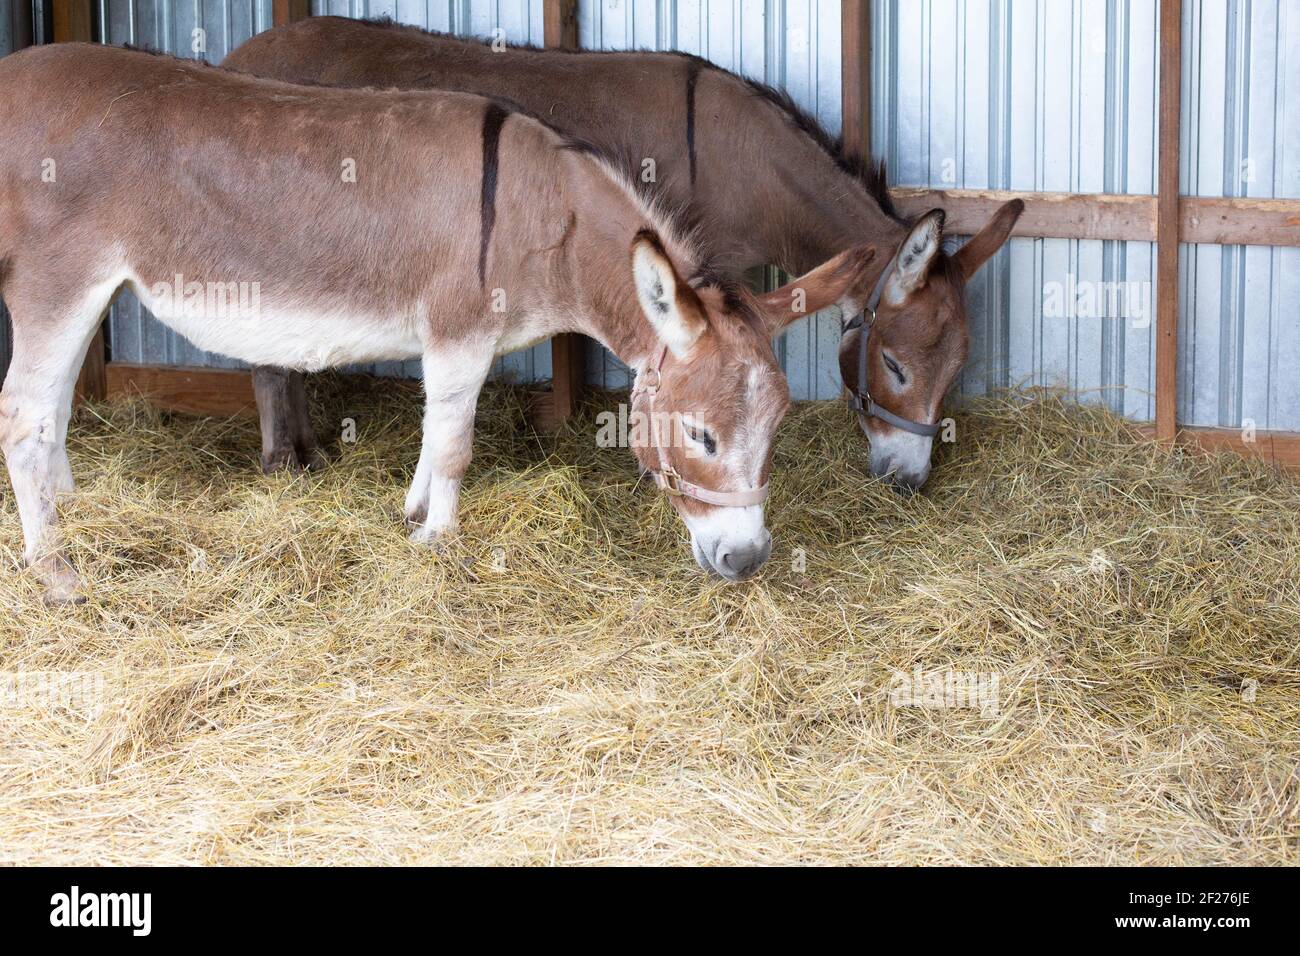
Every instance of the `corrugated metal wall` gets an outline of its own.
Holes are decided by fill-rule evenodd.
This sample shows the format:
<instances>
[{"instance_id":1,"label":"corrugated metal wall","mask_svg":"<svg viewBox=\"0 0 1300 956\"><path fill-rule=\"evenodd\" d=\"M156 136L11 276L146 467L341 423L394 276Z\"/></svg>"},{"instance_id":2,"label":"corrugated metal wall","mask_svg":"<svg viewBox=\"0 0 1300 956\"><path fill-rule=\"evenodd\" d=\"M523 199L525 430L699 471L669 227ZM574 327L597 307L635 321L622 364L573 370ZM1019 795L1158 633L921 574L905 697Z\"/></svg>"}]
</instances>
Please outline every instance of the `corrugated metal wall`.
<instances>
[{"instance_id":1,"label":"corrugated metal wall","mask_svg":"<svg viewBox=\"0 0 1300 956\"><path fill-rule=\"evenodd\" d=\"M1193 195L1265 198L1300 198L1300 0L1205 0L1187 7L1184 16L1182 191ZM1180 419L1188 423L1235 427L1248 418L1261 429L1300 430L1300 324L1300 248L1197 246L1184 247L1181 258L1183 307L1180 334Z\"/></svg>"},{"instance_id":2,"label":"corrugated metal wall","mask_svg":"<svg viewBox=\"0 0 1300 956\"><path fill-rule=\"evenodd\" d=\"M1152 193L1155 182L1157 0L979 0L906 0L877 3L874 26L875 143L889 162L893 182L949 188L988 188L1077 192ZM968 289L973 350L961 384L963 394L1018 384L1065 386L1081 399L1102 400L1134 418L1154 417L1154 303L1141 315L1095 315L1099 311L1055 307L1072 296L1049 300L1043 290L1054 281L1066 292L1072 275L1077 283L1140 282L1149 291L1155 274L1152 243L1015 239L989 263Z\"/></svg>"},{"instance_id":3,"label":"corrugated metal wall","mask_svg":"<svg viewBox=\"0 0 1300 956\"><path fill-rule=\"evenodd\" d=\"M874 26L875 138L898 183L952 187L1151 194L1155 187L1158 0L877 0ZM974 350L961 387L965 393L1025 383L1068 387L1082 400L1101 400L1130 416L1148 420L1154 416L1154 305L1104 316L1056 315L1046 291L1052 283L1138 282L1151 291L1155 253L1151 243L1016 239L990 265L969 290ZM1185 3L1183 87L1183 191L1196 196L1300 197L1300 3L1295 0L1203 0ZM1179 418L1186 423L1237 427L1248 417L1260 428L1300 430L1300 326L1284 307L1300 298L1300 249L1197 246L1183 248Z\"/></svg>"},{"instance_id":4,"label":"corrugated metal wall","mask_svg":"<svg viewBox=\"0 0 1300 956\"><path fill-rule=\"evenodd\" d=\"M1151 193L1155 182L1157 0L878 0L873 4L875 142L898 183L1084 192ZM1142 420L1153 417L1154 250L1151 243L1016 239L987 267L970 289L974 351L960 388L967 395L1006 385L1053 384ZM1300 0L1189 0L1185 15L1183 190L1205 196L1300 197ZM1236 425L1250 417L1262 428L1300 430L1300 326L1284 306L1300 299L1300 249L1197 246L1184 249L1180 417L1190 424ZM582 0L579 9L580 42L588 48L676 48L698 53L741 73L785 87L834 132L840 119L840 4L834 0ZM270 21L270 0L99 0L105 41L141 43L192 56L194 28L206 29L206 58L214 60ZM543 40L541 0L314 0L313 13L389 17L434 29L534 43ZM822 315L793 328L781 345L795 396L833 398L838 392L835 318ZM116 360L233 365L198 351L154 322L125 294L112 314L112 344ZM1110 284L1135 283L1129 303L1108 302L1102 314L1079 314L1067 294L1082 284L1106 297ZM503 359L500 372L522 380L550 376L549 345ZM597 348L588 363L594 383L625 387L628 373ZM388 363L378 371L413 374L416 363Z\"/></svg>"}]
</instances>

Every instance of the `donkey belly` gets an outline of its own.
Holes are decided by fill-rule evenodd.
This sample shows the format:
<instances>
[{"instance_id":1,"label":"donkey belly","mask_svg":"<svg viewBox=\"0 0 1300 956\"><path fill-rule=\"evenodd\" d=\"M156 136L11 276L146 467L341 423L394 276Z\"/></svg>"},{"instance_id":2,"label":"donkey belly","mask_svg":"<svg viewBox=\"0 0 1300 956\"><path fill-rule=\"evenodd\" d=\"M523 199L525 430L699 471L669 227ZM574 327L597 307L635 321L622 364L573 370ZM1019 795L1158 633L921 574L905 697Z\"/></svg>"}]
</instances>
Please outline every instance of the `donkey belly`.
<instances>
[{"instance_id":1,"label":"donkey belly","mask_svg":"<svg viewBox=\"0 0 1300 956\"><path fill-rule=\"evenodd\" d=\"M234 283L197 284L203 288L160 284L149 287L132 275L127 281L141 302L162 322L201 349L254 364L313 371L355 363L408 359L422 356L423 346L414 316L361 314L348 308L347 303L331 303L304 308L262 300L259 289Z\"/></svg>"}]
</instances>

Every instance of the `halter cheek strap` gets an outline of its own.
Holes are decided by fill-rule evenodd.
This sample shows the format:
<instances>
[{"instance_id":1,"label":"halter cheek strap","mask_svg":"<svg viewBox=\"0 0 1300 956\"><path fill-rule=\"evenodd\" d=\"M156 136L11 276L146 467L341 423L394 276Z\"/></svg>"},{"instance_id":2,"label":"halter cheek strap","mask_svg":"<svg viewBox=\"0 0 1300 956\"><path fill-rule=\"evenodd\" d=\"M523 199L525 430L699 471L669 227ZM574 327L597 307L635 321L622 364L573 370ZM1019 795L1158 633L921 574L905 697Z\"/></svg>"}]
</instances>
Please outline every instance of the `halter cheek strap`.
<instances>
[{"instance_id":1,"label":"halter cheek strap","mask_svg":"<svg viewBox=\"0 0 1300 956\"><path fill-rule=\"evenodd\" d=\"M870 394L868 361L870 336L876 319L876 312L883 294L884 287L898 260L897 253L881 274L863 311L843 326L842 336L856 329L862 329L859 336L857 389L850 392L849 403L850 407L867 417L874 417L892 426L913 434L933 438L940 430L940 425L923 423L902 417L875 403Z\"/></svg>"},{"instance_id":2,"label":"halter cheek strap","mask_svg":"<svg viewBox=\"0 0 1300 956\"><path fill-rule=\"evenodd\" d=\"M661 384L661 371L668 349L664 345L658 353L656 360L642 373L638 374L632 394L643 393L647 395L652 436L659 462L659 470L650 470L657 487L674 497L684 496L712 505L724 507L744 507L761 504L768 495L769 486L767 482L758 488L736 491L718 491L704 488L684 479L673 469L663 444L659 439L654 410L654 401Z\"/></svg>"}]
</instances>

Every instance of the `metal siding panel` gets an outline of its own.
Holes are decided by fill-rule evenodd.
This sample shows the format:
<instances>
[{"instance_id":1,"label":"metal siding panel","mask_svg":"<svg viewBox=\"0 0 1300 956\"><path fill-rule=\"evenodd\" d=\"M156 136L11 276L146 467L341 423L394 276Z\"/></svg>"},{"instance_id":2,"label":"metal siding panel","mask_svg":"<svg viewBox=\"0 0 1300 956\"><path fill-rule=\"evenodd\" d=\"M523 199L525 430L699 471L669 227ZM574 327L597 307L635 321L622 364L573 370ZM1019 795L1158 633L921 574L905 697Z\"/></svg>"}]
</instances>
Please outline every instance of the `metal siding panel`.
<instances>
[{"instance_id":1,"label":"metal siding panel","mask_svg":"<svg viewBox=\"0 0 1300 956\"><path fill-rule=\"evenodd\" d=\"M1300 98L1300 9L1294 0L1202 0L1189 6L1184 18L1186 55L1183 70L1185 113L1183 187L1189 195L1273 198L1300 197L1300 122L1294 105ZM1294 370L1300 361L1300 335L1287 316L1300 287L1294 274L1300 257L1295 249L1199 245L1183 248L1183 320L1180 343L1179 419L1190 424L1239 428L1248 420L1261 429L1300 430L1300 390Z\"/></svg>"},{"instance_id":2,"label":"metal siding panel","mask_svg":"<svg viewBox=\"0 0 1300 956\"><path fill-rule=\"evenodd\" d=\"M1155 48L1156 0L1038 0L1034 2L927 0L921 3L888 0L874 5L875 135L895 182L944 188L995 188L1033 190L1150 192L1154 179ZM970 359L957 388L958 395L977 395L991 388L1028 385L1058 386L1085 401L1104 401L1125 414L1148 416L1152 381L1150 315L1080 315L1071 307L1062 318L1044 314L1044 284L1139 282L1147 289L1153 277L1151 244L1018 239L999 252L969 285L967 299L972 343Z\"/></svg>"}]
</instances>

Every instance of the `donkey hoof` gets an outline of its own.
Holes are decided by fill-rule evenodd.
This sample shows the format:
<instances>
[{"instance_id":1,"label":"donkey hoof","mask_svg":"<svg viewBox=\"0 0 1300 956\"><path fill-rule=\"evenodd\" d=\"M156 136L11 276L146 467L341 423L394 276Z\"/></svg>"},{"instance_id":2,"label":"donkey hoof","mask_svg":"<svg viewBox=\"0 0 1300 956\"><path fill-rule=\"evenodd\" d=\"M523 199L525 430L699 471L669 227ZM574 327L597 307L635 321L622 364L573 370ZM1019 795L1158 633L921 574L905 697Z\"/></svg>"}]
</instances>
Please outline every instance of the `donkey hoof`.
<instances>
[{"instance_id":1,"label":"donkey hoof","mask_svg":"<svg viewBox=\"0 0 1300 956\"><path fill-rule=\"evenodd\" d=\"M44 604L49 607L68 606L73 606L86 603L87 599L86 595L75 589L71 591L47 589L42 598Z\"/></svg>"},{"instance_id":2,"label":"donkey hoof","mask_svg":"<svg viewBox=\"0 0 1300 956\"><path fill-rule=\"evenodd\" d=\"M320 447L312 447L299 454L298 460L301 467L310 472L318 472L323 470L329 465L329 460Z\"/></svg>"},{"instance_id":3,"label":"donkey hoof","mask_svg":"<svg viewBox=\"0 0 1300 956\"><path fill-rule=\"evenodd\" d=\"M300 449L289 445L262 452L261 461L264 474L271 475L281 471L309 471L314 472L322 470L328 465L328 459L320 447L316 446Z\"/></svg>"},{"instance_id":4,"label":"donkey hoof","mask_svg":"<svg viewBox=\"0 0 1300 956\"><path fill-rule=\"evenodd\" d=\"M277 448L269 452L263 452L261 459L263 473L269 476L281 471L293 471L300 470L302 466L294 449L290 447Z\"/></svg>"},{"instance_id":5,"label":"donkey hoof","mask_svg":"<svg viewBox=\"0 0 1300 956\"><path fill-rule=\"evenodd\" d=\"M88 597L81 591L79 577L69 569L62 569L57 571L40 575L45 587L42 599L47 606L73 605L85 603Z\"/></svg>"},{"instance_id":6,"label":"donkey hoof","mask_svg":"<svg viewBox=\"0 0 1300 956\"><path fill-rule=\"evenodd\" d=\"M448 526L430 526L422 523L411 532L410 539L413 543L430 548L438 552L442 552L446 550L454 536L455 528Z\"/></svg>"}]
</instances>

